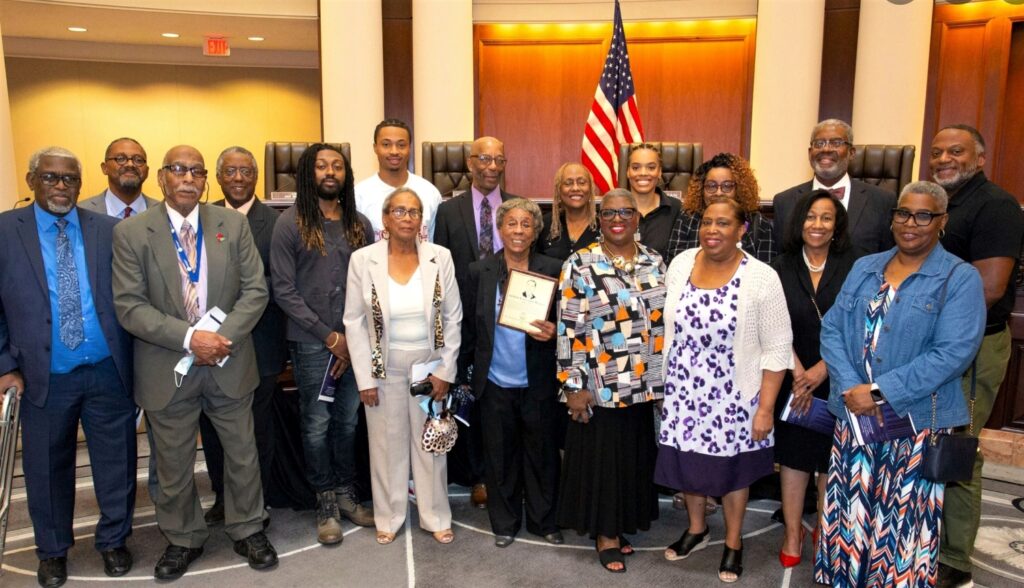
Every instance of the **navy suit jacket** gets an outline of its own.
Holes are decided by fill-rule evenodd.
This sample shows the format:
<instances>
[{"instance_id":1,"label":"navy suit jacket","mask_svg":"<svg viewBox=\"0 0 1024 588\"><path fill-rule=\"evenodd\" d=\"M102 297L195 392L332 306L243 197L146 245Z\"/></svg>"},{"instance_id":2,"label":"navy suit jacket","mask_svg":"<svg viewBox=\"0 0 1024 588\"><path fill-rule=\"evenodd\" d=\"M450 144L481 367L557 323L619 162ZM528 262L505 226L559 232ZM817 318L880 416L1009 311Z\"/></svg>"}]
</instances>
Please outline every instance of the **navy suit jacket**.
<instances>
[{"instance_id":1,"label":"navy suit jacket","mask_svg":"<svg viewBox=\"0 0 1024 588\"><path fill-rule=\"evenodd\" d=\"M50 374L52 320L49 293L34 211L30 206L0 214L0 374L20 369L25 382L24 397L35 406L43 407L47 398ZM132 390L132 356L131 337L119 325L114 309L112 289L112 232L117 220L79 207L78 212L82 228L87 270L97 318L126 393L130 395Z\"/></svg>"},{"instance_id":2,"label":"navy suit jacket","mask_svg":"<svg viewBox=\"0 0 1024 588\"><path fill-rule=\"evenodd\" d=\"M433 242L450 250L455 268L457 285L462 289L467 279L469 264L479 260L479 251L478 238L471 189L461 195L444 201L439 205L436 215ZM500 194L502 202L519 197L500 189Z\"/></svg>"},{"instance_id":3,"label":"navy suit jacket","mask_svg":"<svg viewBox=\"0 0 1024 588\"><path fill-rule=\"evenodd\" d=\"M889 191L874 185L851 178L851 192L848 196L848 231L851 242L869 254L887 250L895 245L890 226L892 215L891 211L896 205L896 195ZM798 199L812 191L813 181L808 181L777 194L773 201L774 215L773 224L775 239L781 243L785 241L785 231Z\"/></svg>"}]
</instances>

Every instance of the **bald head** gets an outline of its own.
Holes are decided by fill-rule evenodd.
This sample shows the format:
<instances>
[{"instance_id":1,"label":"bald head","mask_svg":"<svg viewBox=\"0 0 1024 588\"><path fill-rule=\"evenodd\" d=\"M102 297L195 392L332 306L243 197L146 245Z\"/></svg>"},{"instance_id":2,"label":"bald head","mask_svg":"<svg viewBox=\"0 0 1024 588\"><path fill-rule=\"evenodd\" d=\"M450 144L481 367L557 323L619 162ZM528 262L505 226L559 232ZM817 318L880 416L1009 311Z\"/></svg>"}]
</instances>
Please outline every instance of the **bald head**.
<instances>
[{"instance_id":1,"label":"bald head","mask_svg":"<svg viewBox=\"0 0 1024 588\"><path fill-rule=\"evenodd\" d=\"M166 204L184 216L188 215L194 208L202 195L206 185L207 172L203 157L199 151L190 145L180 145L169 149L163 160L163 165L158 173L158 181L164 196Z\"/></svg>"},{"instance_id":2,"label":"bald head","mask_svg":"<svg viewBox=\"0 0 1024 588\"><path fill-rule=\"evenodd\" d=\"M470 151L470 155L467 161L467 166L471 173L473 186L482 193L488 194L498 187L504 174L506 164L503 143L494 137L481 137L473 142Z\"/></svg>"}]
</instances>

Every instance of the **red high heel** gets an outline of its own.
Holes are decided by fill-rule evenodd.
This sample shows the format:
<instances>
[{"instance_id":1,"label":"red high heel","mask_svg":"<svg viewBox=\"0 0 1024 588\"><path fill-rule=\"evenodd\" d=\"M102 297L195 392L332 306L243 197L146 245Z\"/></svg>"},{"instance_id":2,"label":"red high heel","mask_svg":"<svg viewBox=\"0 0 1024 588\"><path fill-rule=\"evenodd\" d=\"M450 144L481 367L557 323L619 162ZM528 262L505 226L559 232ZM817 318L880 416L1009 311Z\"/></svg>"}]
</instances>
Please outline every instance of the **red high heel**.
<instances>
[{"instance_id":1,"label":"red high heel","mask_svg":"<svg viewBox=\"0 0 1024 588\"><path fill-rule=\"evenodd\" d=\"M800 564L802 560L802 554L795 555L795 556L787 554L780 548L779 557L779 561L783 568L791 568ZM801 524L800 535L800 542L801 550L805 538L806 532L805 528Z\"/></svg>"}]
</instances>

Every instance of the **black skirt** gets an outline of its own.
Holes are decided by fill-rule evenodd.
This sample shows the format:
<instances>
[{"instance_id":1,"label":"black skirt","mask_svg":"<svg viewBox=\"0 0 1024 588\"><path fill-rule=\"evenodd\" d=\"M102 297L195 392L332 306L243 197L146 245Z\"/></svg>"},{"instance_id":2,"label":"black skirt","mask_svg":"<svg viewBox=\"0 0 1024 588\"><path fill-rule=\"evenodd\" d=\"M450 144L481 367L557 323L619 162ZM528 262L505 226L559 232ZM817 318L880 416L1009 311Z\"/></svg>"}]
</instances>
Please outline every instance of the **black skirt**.
<instances>
[{"instance_id":1,"label":"black skirt","mask_svg":"<svg viewBox=\"0 0 1024 588\"><path fill-rule=\"evenodd\" d=\"M570 422L566 436L557 522L562 529L573 529L594 539L598 536L613 537L649 529L650 523L658 517L658 502L653 477L657 449L656 444L652 403L643 403L624 408L595 408L589 424Z\"/></svg>"}]
</instances>

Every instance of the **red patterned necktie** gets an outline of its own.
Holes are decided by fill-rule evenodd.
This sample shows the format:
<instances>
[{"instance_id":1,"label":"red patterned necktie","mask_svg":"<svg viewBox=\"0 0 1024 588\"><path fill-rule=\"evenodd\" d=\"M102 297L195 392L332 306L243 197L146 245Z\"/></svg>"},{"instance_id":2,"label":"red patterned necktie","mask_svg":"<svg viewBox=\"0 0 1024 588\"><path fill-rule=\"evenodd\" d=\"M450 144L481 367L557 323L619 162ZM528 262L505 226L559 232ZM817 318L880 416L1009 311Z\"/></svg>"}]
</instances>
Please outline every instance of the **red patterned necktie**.
<instances>
[{"instance_id":1,"label":"red patterned necktie","mask_svg":"<svg viewBox=\"0 0 1024 588\"><path fill-rule=\"evenodd\" d=\"M133 208L129 206L124 209L123 214L123 218L126 219L130 217L133 213Z\"/></svg>"},{"instance_id":2,"label":"red patterned necktie","mask_svg":"<svg viewBox=\"0 0 1024 588\"><path fill-rule=\"evenodd\" d=\"M828 189L828 190L835 198L841 201L844 199L845 193L845 186L843 187Z\"/></svg>"}]
</instances>

